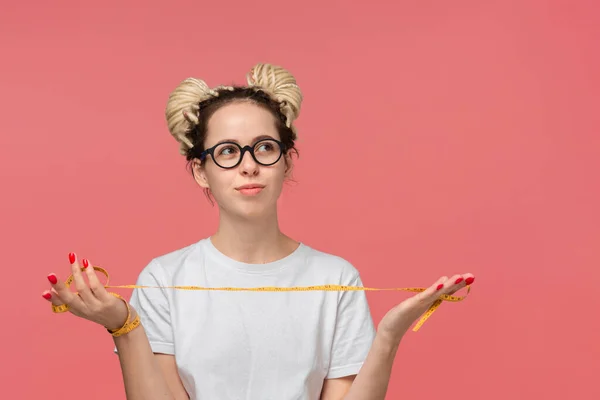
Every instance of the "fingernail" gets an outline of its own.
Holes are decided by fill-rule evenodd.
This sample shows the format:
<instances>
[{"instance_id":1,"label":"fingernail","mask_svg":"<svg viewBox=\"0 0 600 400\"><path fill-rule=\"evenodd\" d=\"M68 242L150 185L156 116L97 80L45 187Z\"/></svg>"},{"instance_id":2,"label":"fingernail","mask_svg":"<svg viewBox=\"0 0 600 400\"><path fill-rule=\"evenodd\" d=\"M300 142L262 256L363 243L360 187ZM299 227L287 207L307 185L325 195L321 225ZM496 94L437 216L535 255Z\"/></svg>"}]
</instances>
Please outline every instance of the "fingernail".
<instances>
[{"instance_id":1,"label":"fingernail","mask_svg":"<svg viewBox=\"0 0 600 400\"><path fill-rule=\"evenodd\" d=\"M458 278L455 282L455 284L458 284L463 281L463 278L462 277Z\"/></svg>"},{"instance_id":2,"label":"fingernail","mask_svg":"<svg viewBox=\"0 0 600 400\"><path fill-rule=\"evenodd\" d=\"M56 284L57 282L57 277L53 274L49 274L48 276L48 280L49 280L51 284Z\"/></svg>"},{"instance_id":3,"label":"fingernail","mask_svg":"<svg viewBox=\"0 0 600 400\"><path fill-rule=\"evenodd\" d=\"M42 296L47 300L50 300L52 296L50 292L44 292Z\"/></svg>"},{"instance_id":4,"label":"fingernail","mask_svg":"<svg viewBox=\"0 0 600 400\"><path fill-rule=\"evenodd\" d=\"M71 264L74 264L76 259L76 255L75 254L71 252L70 254L69 252L69 260Z\"/></svg>"},{"instance_id":5,"label":"fingernail","mask_svg":"<svg viewBox=\"0 0 600 400\"><path fill-rule=\"evenodd\" d=\"M90 265L89 264L88 260L84 258L82 261L84 268L86 268Z\"/></svg>"},{"instance_id":6,"label":"fingernail","mask_svg":"<svg viewBox=\"0 0 600 400\"><path fill-rule=\"evenodd\" d=\"M475 279L474 277L470 277L466 279L465 282L468 286L469 285L473 283Z\"/></svg>"},{"instance_id":7,"label":"fingernail","mask_svg":"<svg viewBox=\"0 0 600 400\"><path fill-rule=\"evenodd\" d=\"M436 290L440 290L445 286L442 284L440 284L438 285Z\"/></svg>"}]
</instances>

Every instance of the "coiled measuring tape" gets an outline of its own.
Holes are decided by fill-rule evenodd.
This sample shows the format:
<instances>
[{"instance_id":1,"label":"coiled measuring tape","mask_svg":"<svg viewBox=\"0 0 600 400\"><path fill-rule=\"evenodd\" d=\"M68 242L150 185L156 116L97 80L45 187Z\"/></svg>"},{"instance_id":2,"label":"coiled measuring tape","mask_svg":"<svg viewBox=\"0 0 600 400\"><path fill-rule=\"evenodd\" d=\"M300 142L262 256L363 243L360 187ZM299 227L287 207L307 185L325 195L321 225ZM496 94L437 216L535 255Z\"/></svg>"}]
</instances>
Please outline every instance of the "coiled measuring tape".
<instances>
[{"instance_id":1,"label":"coiled measuring tape","mask_svg":"<svg viewBox=\"0 0 600 400\"><path fill-rule=\"evenodd\" d=\"M279 287L269 287L271 286L248 288L224 287L179 286L157 286L135 285L108 285L109 281L109 275L107 271L100 267L95 266L92 268L106 276L106 284L103 286L107 289L168 289L194 291L241 291L264 292L286 292L309 291L402 291L419 293L425 291L427 288L414 288L410 287L402 288L375 288L356 286L347 286L330 284L313 286ZM418 331L425 322L444 301L453 302L459 302L465 299L470 291L470 285L466 285L467 292L464 296L442 295L432 304L413 328L414 332ZM60 313L68 311L69 307L65 303L57 306L52 305L53 312ZM71 274L64 283L68 288L75 278ZM117 294L110 293L119 297Z\"/></svg>"}]
</instances>

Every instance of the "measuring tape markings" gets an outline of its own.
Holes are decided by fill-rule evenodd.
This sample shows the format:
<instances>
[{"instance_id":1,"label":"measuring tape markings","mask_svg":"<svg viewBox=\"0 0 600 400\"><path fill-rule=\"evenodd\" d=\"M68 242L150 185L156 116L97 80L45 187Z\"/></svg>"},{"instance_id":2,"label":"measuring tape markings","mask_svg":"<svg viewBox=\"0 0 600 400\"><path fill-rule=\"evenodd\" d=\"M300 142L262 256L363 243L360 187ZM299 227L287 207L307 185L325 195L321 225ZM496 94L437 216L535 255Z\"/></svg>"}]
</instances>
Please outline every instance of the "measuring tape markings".
<instances>
[{"instance_id":1,"label":"measuring tape markings","mask_svg":"<svg viewBox=\"0 0 600 400\"><path fill-rule=\"evenodd\" d=\"M416 288L412 287L402 288L375 288L356 286L332 285L334 284L311 286L281 287L274 287L270 286L250 288L220 287L180 286L158 286L136 285L108 285L109 281L109 275L107 271L100 267L95 266L92 268L106 276L106 283L104 287L108 289L168 289L194 291L241 291L264 292L286 292L309 291L401 291L421 293L427 288ZM423 324L444 301L453 302L458 302L464 300L470 291L470 285L466 285L467 292L464 296L442 295L435 301L423 315L413 329L414 332L418 331ZM69 307L65 304L51 306L54 313L62 313L68 311ZM68 288L75 278L71 274L64 283ZM118 297L118 295L110 293Z\"/></svg>"}]
</instances>

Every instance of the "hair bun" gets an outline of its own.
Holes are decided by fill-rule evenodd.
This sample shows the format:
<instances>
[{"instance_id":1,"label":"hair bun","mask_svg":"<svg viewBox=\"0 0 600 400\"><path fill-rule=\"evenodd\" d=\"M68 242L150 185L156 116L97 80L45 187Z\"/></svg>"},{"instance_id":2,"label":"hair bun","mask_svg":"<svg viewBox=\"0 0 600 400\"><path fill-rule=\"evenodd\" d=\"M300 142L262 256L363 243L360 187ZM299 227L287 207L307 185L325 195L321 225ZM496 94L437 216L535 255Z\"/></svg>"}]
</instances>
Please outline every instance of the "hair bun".
<instances>
[{"instance_id":1,"label":"hair bun","mask_svg":"<svg viewBox=\"0 0 600 400\"><path fill-rule=\"evenodd\" d=\"M193 147L191 140L185 134L198 123L198 117L199 103L209 98L218 95L215 91L209 88L207 84L203 81L195 78L187 78L178 85L169 96L167 103L165 112L168 129L171 134L180 144L180 154L186 154L187 150Z\"/></svg>"},{"instance_id":2,"label":"hair bun","mask_svg":"<svg viewBox=\"0 0 600 400\"><path fill-rule=\"evenodd\" d=\"M295 128L292 123L298 118L303 98L302 94L294 76L287 70L279 66L259 63L255 65L247 75L247 81L249 86L258 88L265 91L272 99L280 103L280 107L281 111L286 118L286 125L296 133Z\"/></svg>"},{"instance_id":3,"label":"hair bun","mask_svg":"<svg viewBox=\"0 0 600 400\"><path fill-rule=\"evenodd\" d=\"M194 78L186 78L170 94L166 106L165 114L169 132L180 144L180 153L186 155L188 150L193 147L192 141L187 134L198 124L200 103L211 98L219 96L219 91L234 89L228 86L219 86L212 89L202 80ZM302 99L302 94L293 75L284 68L269 64L256 64L247 75L248 86L263 91L273 100L278 102L280 106L280 112L286 117L286 125L296 136L296 130L293 123L299 115Z\"/></svg>"}]
</instances>

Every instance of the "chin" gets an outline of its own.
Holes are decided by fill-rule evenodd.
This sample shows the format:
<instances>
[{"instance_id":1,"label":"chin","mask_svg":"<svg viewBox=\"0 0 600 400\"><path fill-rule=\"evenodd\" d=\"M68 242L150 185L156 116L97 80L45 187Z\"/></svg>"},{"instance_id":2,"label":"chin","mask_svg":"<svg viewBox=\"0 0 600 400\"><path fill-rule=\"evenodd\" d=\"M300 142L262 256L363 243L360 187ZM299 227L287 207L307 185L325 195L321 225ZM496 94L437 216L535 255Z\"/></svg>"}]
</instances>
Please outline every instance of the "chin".
<instances>
[{"instance_id":1,"label":"chin","mask_svg":"<svg viewBox=\"0 0 600 400\"><path fill-rule=\"evenodd\" d=\"M262 219L277 213L277 202L269 196L259 196L261 195L250 198L235 199L231 204L230 210L239 217L245 219Z\"/></svg>"},{"instance_id":2,"label":"chin","mask_svg":"<svg viewBox=\"0 0 600 400\"><path fill-rule=\"evenodd\" d=\"M266 204L263 202L257 202L253 204L238 204L235 208L235 213L240 217L247 219L251 219L264 218L264 217L274 213L276 208L275 206L270 204Z\"/></svg>"},{"instance_id":3,"label":"chin","mask_svg":"<svg viewBox=\"0 0 600 400\"><path fill-rule=\"evenodd\" d=\"M263 192L253 195L242 195L237 193L233 196L221 197L222 202L217 201L220 205L222 211L234 218L249 219L258 219L267 217L277 213L277 198L271 191L261 191Z\"/></svg>"}]
</instances>

